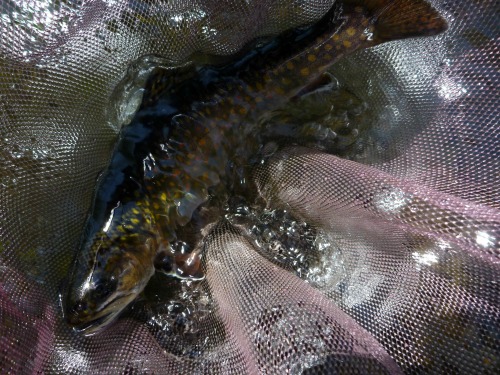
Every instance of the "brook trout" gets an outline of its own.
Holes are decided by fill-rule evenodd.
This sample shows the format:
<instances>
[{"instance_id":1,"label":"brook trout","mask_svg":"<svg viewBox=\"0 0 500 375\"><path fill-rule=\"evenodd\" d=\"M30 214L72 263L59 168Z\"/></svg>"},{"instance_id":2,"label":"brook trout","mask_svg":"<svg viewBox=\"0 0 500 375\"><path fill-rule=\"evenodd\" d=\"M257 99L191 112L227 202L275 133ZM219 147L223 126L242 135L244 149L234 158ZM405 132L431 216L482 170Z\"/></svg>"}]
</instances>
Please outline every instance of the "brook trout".
<instances>
[{"instance_id":1,"label":"brook trout","mask_svg":"<svg viewBox=\"0 0 500 375\"><path fill-rule=\"evenodd\" d=\"M69 291L65 303L66 318L71 325L88 334L95 332L112 322L143 290L156 270L180 277L202 278L198 253L185 254L171 250L169 245L175 238L175 230L189 222L193 213L208 197L208 189L220 183L225 176L229 161L246 160L253 151L247 142L255 133L259 120L264 114L279 108L300 93L302 89L316 80L331 65L347 54L388 41L411 37L435 35L446 29L446 21L426 2L415 0L370 0L362 3L346 1L338 5L316 26L284 46L260 50L230 67L231 77L216 81L208 87L208 93L200 94L179 113L169 119L166 131L148 144L148 150L141 164L141 173L128 178L117 199L105 208L95 207L102 212L88 224L87 231L71 275Z\"/></svg>"}]
</instances>

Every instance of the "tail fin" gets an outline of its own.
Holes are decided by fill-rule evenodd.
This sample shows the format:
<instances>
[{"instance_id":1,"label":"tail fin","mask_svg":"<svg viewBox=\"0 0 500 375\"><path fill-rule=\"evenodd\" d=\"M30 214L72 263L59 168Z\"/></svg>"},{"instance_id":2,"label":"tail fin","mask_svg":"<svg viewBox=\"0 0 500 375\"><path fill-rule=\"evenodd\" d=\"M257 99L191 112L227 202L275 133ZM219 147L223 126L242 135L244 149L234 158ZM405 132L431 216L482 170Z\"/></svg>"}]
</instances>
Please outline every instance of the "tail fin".
<instances>
[{"instance_id":1,"label":"tail fin","mask_svg":"<svg viewBox=\"0 0 500 375\"><path fill-rule=\"evenodd\" d=\"M346 3L354 5L361 5L374 15L374 38L376 43L380 43L386 41L422 36L429 36L436 35L446 30L448 25L445 19L430 4L423 0L345 0Z\"/></svg>"}]
</instances>

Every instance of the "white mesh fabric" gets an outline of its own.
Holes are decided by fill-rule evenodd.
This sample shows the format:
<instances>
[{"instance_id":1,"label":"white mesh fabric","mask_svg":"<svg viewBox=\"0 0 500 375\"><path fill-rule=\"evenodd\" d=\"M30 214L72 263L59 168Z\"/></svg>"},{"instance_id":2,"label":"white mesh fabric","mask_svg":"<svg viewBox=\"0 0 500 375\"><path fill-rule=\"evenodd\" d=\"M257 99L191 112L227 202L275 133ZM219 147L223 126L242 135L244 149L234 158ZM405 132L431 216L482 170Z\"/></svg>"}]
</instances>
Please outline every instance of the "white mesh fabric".
<instances>
[{"instance_id":1,"label":"white mesh fabric","mask_svg":"<svg viewBox=\"0 0 500 375\"><path fill-rule=\"evenodd\" d=\"M254 38L317 20L330 8L332 1L119 1L4 1L0 3L0 373L247 373L319 372L362 373L498 373L500 321L498 280L500 180L498 111L499 107L497 2L431 1L450 23L449 31L438 37L395 42L353 55L333 67L333 74L377 113L376 124L347 160L311 151L289 150L274 156L255 176L270 207L284 206L314 225L337 247L343 270L333 281L324 275L333 258L325 252L323 273L308 283L264 259L242 234L226 225L217 226L206 239L206 280L199 285L200 300L213 297L212 306L193 329L200 334L191 341L183 341L184 334L151 328L143 322L125 316L99 336L84 337L72 331L62 318L60 293L80 236L98 173L107 165L123 113L111 100L129 65L147 54L162 57L162 64L181 65L197 52L229 55Z\"/></svg>"},{"instance_id":2,"label":"white mesh fabric","mask_svg":"<svg viewBox=\"0 0 500 375\"><path fill-rule=\"evenodd\" d=\"M227 225L218 225L208 237L207 251L207 280L227 330L234 338L236 345L244 351L246 370L250 373L300 373L307 369L316 368L317 371L331 373L341 372L350 373L400 373L399 367L378 343L352 319L311 286L260 256L245 238Z\"/></svg>"},{"instance_id":3,"label":"white mesh fabric","mask_svg":"<svg viewBox=\"0 0 500 375\"><path fill-rule=\"evenodd\" d=\"M341 249L345 271L340 283L317 286L352 314L382 342L391 355L413 367L422 358L435 358L443 352L448 359L459 349L457 342L484 342L491 333L483 335L476 326L476 321L498 316L498 295L495 289L480 289L484 282L488 285L494 284L498 273L498 243L493 241L499 237L500 217L497 210L468 202L392 176L375 168L303 148L294 148L275 155L256 176L262 194L272 204L286 207L307 221L325 229ZM478 366L469 358L455 366L465 372L473 372ZM495 349L483 344L478 354L472 347L470 352L483 358L494 355ZM406 341L411 342L412 349L411 356L400 349ZM431 342L433 337L445 337L449 340ZM481 274L476 273L480 264ZM325 264L330 260L322 259Z\"/></svg>"}]
</instances>

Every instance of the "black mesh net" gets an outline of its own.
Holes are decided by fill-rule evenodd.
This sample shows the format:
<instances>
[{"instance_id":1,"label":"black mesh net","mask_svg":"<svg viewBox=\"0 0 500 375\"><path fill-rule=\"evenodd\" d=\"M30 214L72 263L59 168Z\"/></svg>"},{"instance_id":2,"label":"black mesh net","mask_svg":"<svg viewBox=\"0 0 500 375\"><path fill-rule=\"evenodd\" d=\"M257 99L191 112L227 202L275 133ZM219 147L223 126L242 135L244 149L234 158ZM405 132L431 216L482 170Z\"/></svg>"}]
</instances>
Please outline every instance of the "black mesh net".
<instances>
[{"instance_id":1,"label":"black mesh net","mask_svg":"<svg viewBox=\"0 0 500 375\"><path fill-rule=\"evenodd\" d=\"M403 373L496 374L500 368L499 254L500 216L498 2L431 1L432 17L422 13L419 24L432 26L439 13L448 23L446 32L373 45L390 39L382 24L360 24L368 47L337 60L320 79L309 80L320 62L317 54L307 53L293 63L302 63L303 89L284 99L275 81L287 85L293 65L271 65L289 49L301 49L315 29L306 29L326 15L334 23L344 21L346 37L359 30L346 27L366 11L390 25L408 24L407 35L416 16L428 6L407 0L352 2L281 0L173 1L0 1L0 373L278 373ZM82 252L81 240L92 204L99 176L127 150L127 140L137 145L142 124L163 124L166 118L170 124L165 151L186 169L173 173L170 164L140 162L146 172L140 188L174 181L176 189L165 184L164 194L171 194L176 218L168 217L162 229L176 227L176 237L158 246L167 254L159 266L171 276L151 272L120 314L91 335L73 328L64 314L74 260ZM216 71L206 66L226 66L215 93L196 84ZM165 114L174 97L185 98L184 90L196 101L184 112L181 99L174 104L191 119ZM221 111L215 117L203 106L212 99ZM145 242L140 242L130 264L140 259ZM169 171L169 180L159 179L155 167ZM240 79L252 81L239 97ZM260 68L271 72L265 77L251 75ZM274 110L258 112L261 100ZM190 154L216 155L192 161ZM257 67L245 61L258 54ZM147 213L159 202L150 199ZM231 162L222 178L217 172ZM339 48L351 49L349 38ZM122 146L115 147L122 128ZM239 75L244 60L247 75ZM244 105L256 103L249 112Z\"/></svg>"}]
</instances>

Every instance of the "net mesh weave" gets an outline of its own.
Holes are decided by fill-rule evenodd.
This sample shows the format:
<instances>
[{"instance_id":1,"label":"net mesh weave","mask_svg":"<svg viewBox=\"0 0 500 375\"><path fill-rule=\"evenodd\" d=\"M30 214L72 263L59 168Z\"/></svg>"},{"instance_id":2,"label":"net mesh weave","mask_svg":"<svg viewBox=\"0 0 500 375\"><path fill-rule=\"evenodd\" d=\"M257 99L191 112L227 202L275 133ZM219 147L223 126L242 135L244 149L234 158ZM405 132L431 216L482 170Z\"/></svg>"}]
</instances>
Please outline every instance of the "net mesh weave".
<instances>
[{"instance_id":1,"label":"net mesh weave","mask_svg":"<svg viewBox=\"0 0 500 375\"><path fill-rule=\"evenodd\" d=\"M331 71L347 87L376 110L377 118L361 149L347 160L302 148L287 149L272 156L255 174L257 185L270 206L282 206L316 227L335 245L342 260L334 281L325 277L308 283L262 257L240 230L223 221L206 235L205 279L200 289L212 298L214 307L204 321L201 337L209 337L202 351L166 351L144 323L124 316L101 335L82 337L69 329L61 316L61 289L78 243L98 174L107 166L120 124L132 109L117 104L116 95L136 102L140 92L124 89L128 66L144 63L141 56L160 56L162 65L177 66L200 55L230 55L256 37L276 34L291 27L310 23L320 18L332 6L332 0L228 1L26 1L2 1L0 16L0 373L265 373L498 373L500 366L500 305L498 288L500 235L499 91L497 2L433 1L433 5L449 20L449 31L437 37L394 42L358 53L336 64ZM320 262L334 269L333 258L327 251Z\"/></svg>"}]
</instances>

